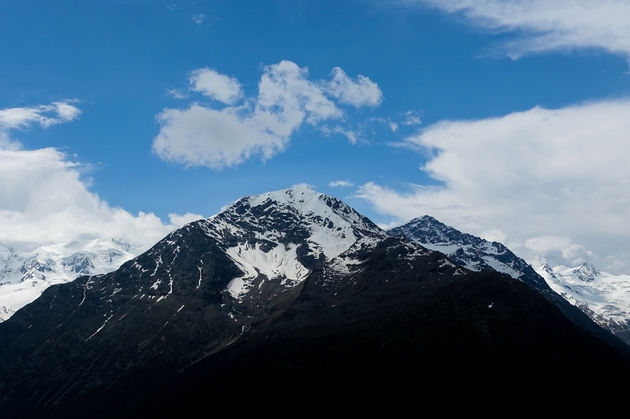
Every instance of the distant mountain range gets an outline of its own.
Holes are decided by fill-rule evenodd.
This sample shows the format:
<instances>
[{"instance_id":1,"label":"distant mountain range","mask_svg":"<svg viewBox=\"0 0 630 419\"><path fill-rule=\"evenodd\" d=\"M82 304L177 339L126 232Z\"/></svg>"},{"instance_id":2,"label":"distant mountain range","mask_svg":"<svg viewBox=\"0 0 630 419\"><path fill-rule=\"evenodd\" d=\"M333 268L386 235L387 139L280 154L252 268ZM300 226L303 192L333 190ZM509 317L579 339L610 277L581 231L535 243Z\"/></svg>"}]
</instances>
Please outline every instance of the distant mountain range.
<instances>
[{"instance_id":1,"label":"distant mountain range","mask_svg":"<svg viewBox=\"0 0 630 419\"><path fill-rule=\"evenodd\" d=\"M118 268L121 264L137 255L140 249L134 247L123 239L96 239L79 242L67 243L61 243L53 245L37 245L30 249L16 248L0 243L0 322L5 320L14 314L20 308L38 298L45 289L52 285L65 283L84 275L92 275L109 272Z\"/></svg>"},{"instance_id":2,"label":"distant mountain range","mask_svg":"<svg viewBox=\"0 0 630 419\"><path fill-rule=\"evenodd\" d=\"M589 376L601 379L630 372L629 348L551 290L531 268L498 243L486 243L425 217L388 233L339 200L300 184L289 189L242 198L215 216L185 225L112 273L82 276L71 282L50 286L34 301L0 324L0 417L130 417L173 414L208 408L208 402L239 403L249 394L269 400L289 392L317 395L324 390L354 394L361 389L379 389L380 395L406 388L410 379L435 380L485 376L508 382L527 379L564 380ZM431 250L449 242L463 247L446 252Z\"/></svg>"},{"instance_id":3,"label":"distant mountain range","mask_svg":"<svg viewBox=\"0 0 630 419\"><path fill-rule=\"evenodd\" d=\"M575 267L557 266L552 268L547 264L542 265L536 270L544 278L553 290L586 313L597 323L606 328L630 345L630 275L614 275L600 271L588 262Z\"/></svg>"}]
</instances>

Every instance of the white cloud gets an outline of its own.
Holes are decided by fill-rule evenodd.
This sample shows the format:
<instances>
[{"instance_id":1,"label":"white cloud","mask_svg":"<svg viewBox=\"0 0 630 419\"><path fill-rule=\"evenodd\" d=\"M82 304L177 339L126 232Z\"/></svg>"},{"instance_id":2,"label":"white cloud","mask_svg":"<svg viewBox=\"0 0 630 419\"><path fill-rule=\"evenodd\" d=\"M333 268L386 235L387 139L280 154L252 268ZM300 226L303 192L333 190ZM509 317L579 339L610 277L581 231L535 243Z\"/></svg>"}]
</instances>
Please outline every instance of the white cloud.
<instances>
[{"instance_id":1,"label":"white cloud","mask_svg":"<svg viewBox=\"0 0 630 419\"><path fill-rule=\"evenodd\" d=\"M332 188L336 188L340 187L341 188L345 188L354 186L355 185L351 182L343 180L337 180L329 182L328 186Z\"/></svg>"},{"instance_id":2,"label":"white cloud","mask_svg":"<svg viewBox=\"0 0 630 419\"><path fill-rule=\"evenodd\" d=\"M449 13L461 13L477 25L494 30L517 33L515 39L506 46L511 57L517 58L525 54L581 48L595 48L621 55L630 62L630 2L623 0L591 1L585 0L407 0L401 2L408 5L426 5L440 9Z\"/></svg>"},{"instance_id":3,"label":"white cloud","mask_svg":"<svg viewBox=\"0 0 630 419\"><path fill-rule=\"evenodd\" d=\"M305 121L313 125L323 120L341 118L343 113L331 100L327 98L322 90L318 85L307 78L309 71L305 68L300 68L293 62L284 60L277 64L271 65L266 67L259 83L259 93L256 105L256 117L266 125L272 131L280 135L289 135Z\"/></svg>"},{"instance_id":4,"label":"white cloud","mask_svg":"<svg viewBox=\"0 0 630 419\"><path fill-rule=\"evenodd\" d=\"M243 117L234 109L230 107L218 110L195 104L186 109L166 109L157 116L162 128L153 143L153 150L162 159L181 163L187 166L205 166L216 169L238 165L253 155L259 155L266 160L283 149L288 138L271 133L262 126L257 119L251 116Z\"/></svg>"},{"instance_id":5,"label":"white cloud","mask_svg":"<svg viewBox=\"0 0 630 419\"><path fill-rule=\"evenodd\" d=\"M536 255L544 255L548 258L558 259L560 255L562 260L567 261L573 266L580 264L590 259L594 256L592 252L587 250L582 246L573 242L570 238L561 236L544 235L531 238L525 241L525 247L530 250Z\"/></svg>"},{"instance_id":6,"label":"white cloud","mask_svg":"<svg viewBox=\"0 0 630 419\"><path fill-rule=\"evenodd\" d=\"M182 226L191 222L199 220L205 218L203 215L191 213L179 214L173 213L168 214L170 224L176 226Z\"/></svg>"},{"instance_id":7,"label":"white cloud","mask_svg":"<svg viewBox=\"0 0 630 419\"><path fill-rule=\"evenodd\" d=\"M402 222L398 221L391 221L393 222L385 223L377 223L378 227L379 227L384 230L388 230L398 226L402 225Z\"/></svg>"},{"instance_id":8,"label":"white cloud","mask_svg":"<svg viewBox=\"0 0 630 419\"><path fill-rule=\"evenodd\" d=\"M356 194L373 203L378 212L407 219L425 214L431 214L458 228L477 234L500 229L508 244L527 257L533 257L536 252L548 253L558 263L569 263L575 259L591 255L593 261L612 271L630 271L630 224L627 217L630 204L630 166L627 162L630 151L630 100L599 102L553 110L538 107L497 118L466 121L447 121L435 124L404 140L404 144L433 153L423 169L443 186L413 186L402 192L373 183L364 184ZM545 247L533 238L546 236L564 237L569 240L560 244L561 252ZM583 246L582 251L573 245Z\"/></svg>"},{"instance_id":9,"label":"white cloud","mask_svg":"<svg viewBox=\"0 0 630 419\"><path fill-rule=\"evenodd\" d=\"M0 131L5 131L9 129L22 128L26 128L33 125L39 125L43 127L47 127L57 124L70 122L78 118L81 112L77 107L71 104L75 102L74 100L67 100L53 102L48 105L42 105L31 107L23 107L0 109Z\"/></svg>"},{"instance_id":10,"label":"white cloud","mask_svg":"<svg viewBox=\"0 0 630 419\"><path fill-rule=\"evenodd\" d=\"M189 96L187 92L181 89L171 88L172 89L167 89L166 94L176 99L187 99Z\"/></svg>"},{"instance_id":11,"label":"white cloud","mask_svg":"<svg viewBox=\"0 0 630 419\"><path fill-rule=\"evenodd\" d=\"M507 235L503 232L502 231L497 229L493 229L493 230L484 231L479 234L479 237L491 242L503 242L507 239Z\"/></svg>"},{"instance_id":12,"label":"white cloud","mask_svg":"<svg viewBox=\"0 0 630 419\"><path fill-rule=\"evenodd\" d=\"M376 106L381 103L383 96L381 91L377 84L372 81L367 77L359 74L355 80L351 79L341 68L335 67L332 71L332 80L327 83L327 92L332 96L338 99L340 102L349 104L357 107L364 106Z\"/></svg>"},{"instance_id":13,"label":"white cloud","mask_svg":"<svg viewBox=\"0 0 630 419\"><path fill-rule=\"evenodd\" d=\"M243 94L240 83L236 79L219 73L209 68L204 68L193 71L189 79L191 90L199 92L208 97L226 104L232 104L239 100Z\"/></svg>"},{"instance_id":14,"label":"white cloud","mask_svg":"<svg viewBox=\"0 0 630 419\"><path fill-rule=\"evenodd\" d=\"M191 80L191 88L228 105L220 109L194 102L187 109L165 109L156 117L162 128L153 143L153 150L160 158L190 166L206 166L215 169L235 166L255 156L265 160L284 150L292 135L305 123L326 130L321 122L331 120L343 120L343 111L327 95L322 82L309 80L307 68L302 68L287 60L265 67L258 85L258 96L246 99L240 105L236 99L242 97L240 84L236 80L207 69L194 71ZM343 134L356 143L358 138L353 130L341 127L336 131Z\"/></svg>"},{"instance_id":15,"label":"white cloud","mask_svg":"<svg viewBox=\"0 0 630 419\"><path fill-rule=\"evenodd\" d=\"M405 111L403 125L410 126L414 126L421 125L422 121L418 113L414 111L407 111L406 113Z\"/></svg>"},{"instance_id":16,"label":"white cloud","mask_svg":"<svg viewBox=\"0 0 630 419\"><path fill-rule=\"evenodd\" d=\"M16 249L25 248L31 249L41 245L80 242L96 239L123 237L138 248L148 247L190 216L171 215L171 225L164 224L155 214L141 212L135 216L122 209L112 207L89 189L89 181L81 178L81 165L68 159L65 154L53 148L45 148L34 150L23 150L20 144L10 139L10 129L26 128L36 123L44 127L75 120L81 111L72 105L73 101L61 101L46 105L24 108L0 109L0 243Z\"/></svg>"},{"instance_id":17,"label":"white cloud","mask_svg":"<svg viewBox=\"0 0 630 419\"><path fill-rule=\"evenodd\" d=\"M362 137L362 132L358 131L349 128L345 128L342 126L338 125L333 127L325 126L321 126L320 129L323 134L329 136L335 134L341 135L347 138L351 144L356 144L361 141L365 141Z\"/></svg>"},{"instance_id":18,"label":"white cloud","mask_svg":"<svg viewBox=\"0 0 630 419\"><path fill-rule=\"evenodd\" d=\"M7 132L0 129L0 149L4 149L17 150L21 148L21 144L17 142L12 140L7 133Z\"/></svg>"},{"instance_id":19,"label":"white cloud","mask_svg":"<svg viewBox=\"0 0 630 419\"><path fill-rule=\"evenodd\" d=\"M75 241L81 242L99 238L123 237L137 247L148 247L178 225L185 218L171 217L172 225L165 225L155 214L142 212L134 215L120 208L113 208L88 189L86 182L81 179L78 164L67 159L65 155L53 148L46 148L35 150L0 150L0 242L9 244L13 247L48 244L68 243Z\"/></svg>"}]
</instances>

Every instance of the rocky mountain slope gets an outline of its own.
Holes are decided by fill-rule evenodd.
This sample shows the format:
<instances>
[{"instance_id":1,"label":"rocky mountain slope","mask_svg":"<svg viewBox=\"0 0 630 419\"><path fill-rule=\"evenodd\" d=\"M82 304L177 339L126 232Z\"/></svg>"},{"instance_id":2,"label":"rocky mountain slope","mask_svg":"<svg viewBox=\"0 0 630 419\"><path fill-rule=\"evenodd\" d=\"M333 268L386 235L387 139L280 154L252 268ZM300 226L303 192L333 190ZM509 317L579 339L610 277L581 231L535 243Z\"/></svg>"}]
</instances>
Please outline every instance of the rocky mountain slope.
<instances>
[{"instance_id":1,"label":"rocky mountain slope","mask_svg":"<svg viewBox=\"0 0 630 419\"><path fill-rule=\"evenodd\" d=\"M567 378L579 363L581 377L591 373L601 378L628 372L628 355L620 343L603 340L567 317L530 286L497 272L476 273L457 265L446 256L401 237L393 237L337 199L316 192L300 184L293 188L240 199L214 217L185 225L112 273L80 277L73 282L49 287L40 297L0 325L0 417L134 417L171 412L176 414L217 403L239 403L249 395L271 400L298 388L302 394L316 394L343 381L348 395L365 387L389 390L413 377L456 377L506 373L519 380L525 375Z\"/></svg>"},{"instance_id":2,"label":"rocky mountain slope","mask_svg":"<svg viewBox=\"0 0 630 419\"><path fill-rule=\"evenodd\" d=\"M587 265L572 269L562 267L555 269L545 266L536 270L524 260L520 258L499 242L490 242L478 237L456 230L428 215L412 220L406 224L389 230L389 234L396 236L400 235L427 248L444 253L459 265L473 271L494 271L504 273L531 286L560 308L569 318L594 332L599 333L585 317L586 316L630 345L630 293L630 284L625 277L616 277L606 274L602 274ZM573 308L578 308L584 315Z\"/></svg>"}]
</instances>

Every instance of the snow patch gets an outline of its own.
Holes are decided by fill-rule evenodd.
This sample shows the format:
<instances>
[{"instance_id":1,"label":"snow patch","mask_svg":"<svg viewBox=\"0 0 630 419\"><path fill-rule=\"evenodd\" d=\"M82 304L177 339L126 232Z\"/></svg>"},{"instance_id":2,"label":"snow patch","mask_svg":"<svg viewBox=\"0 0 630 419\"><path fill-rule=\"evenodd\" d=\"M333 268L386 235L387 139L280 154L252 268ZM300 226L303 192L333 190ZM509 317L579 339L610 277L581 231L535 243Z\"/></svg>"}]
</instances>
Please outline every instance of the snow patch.
<instances>
[{"instance_id":1,"label":"snow patch","mask_svg":"<svg viewBox=\"0 0 630 419\"><path fill-rule=\"evenodd\" d=\"M228 284L227 289L231 296L236 299L241 299L244 294L251 288L253 279L257 278L259 275L263 275L270 279L281 279L281 284L287 286L292 287L303 281L309 275L309 270L298 261L296 252L298 247L294 242L287 245L279 245L266 252L261 249L260 243L256 243L253 247L246 243L237 245L226 250L227 254L237 265L243 271L243 276L234 279Z\"/></svg>"}]
</instances>

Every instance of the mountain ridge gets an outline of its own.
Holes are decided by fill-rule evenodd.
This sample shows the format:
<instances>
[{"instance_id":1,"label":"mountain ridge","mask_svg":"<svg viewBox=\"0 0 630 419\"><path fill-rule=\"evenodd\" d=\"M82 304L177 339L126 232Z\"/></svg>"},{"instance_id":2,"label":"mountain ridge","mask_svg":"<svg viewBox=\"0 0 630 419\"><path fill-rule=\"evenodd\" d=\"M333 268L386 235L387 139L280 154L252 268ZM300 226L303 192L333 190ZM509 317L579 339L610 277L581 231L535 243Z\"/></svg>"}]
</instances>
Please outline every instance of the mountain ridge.
<instances>
[{"instance_id":1,"label":"mountain ridge","mask_svg":"<svg viewBox=\"0 0 630 419\"><path fill-rule=\"evenodd\" d=\"M585 372L602 375L615 374L627 367L628 355L567 319L557 308L531 288L503 274L490 272L474 273L454 263L449 257L401 237L392 237L339 200L299 186L274 193L242 198L216 216L192 222L166 236L150 249L108 274L81 277L72 282L50 287L36 300L0 325L0 412L6 417L61 416L126 416L147 406L147 400L167 398L169 390L179 395L172 405L181 407L187 396L208 387L229 398L223 380L258 379L255 372L266 371L263 376L275 383L268 366L282 377L294 371L309 371L299 383L314 391L320 380L308 381L312 374L335 377L361 370L354 384L379 383L378 379L391 370L401 378L406 364L414 370L440 372L440 368L457 375L460 365L475 366L475 355L483 357L485 370L499 373L506 363L516 368L523 364L537 372L552 371L559 380L566 373L564 365L580 362ZM308 274L291 279L296 270L287 269L286 252L278 257L281 249L290 251L291 266L307 268ZM189 389L187 378L192 374L204 384L190 393L178 394L177 389ZM247 285L233 293L235 279ZM196 403L203 404L205 399L199 394ZM325 247L336 240L344 243ZM265 385L258 391L271 392Z\"/></svg>"},{"instance_id":2,"label":"mountain ridge","mask_svg":"<svg viewBox=\"0 0 630 419\"><path fill-rule=\"evenodd\" d=\"M531 286L560 308L564 314L575 322L597 334L603 339L610 340L593 322L602 327L630 346L630 297L624 300L617 298L613 295L604 296L601 285L598 290L595 282L589 290L585 284L571 284L559 273L555 274L551 267L534 268L499 242L492 242L458 230L439 221L431 216L426 215L413 219L404 225L387 230L392 235L401 235L423 246L445 254L458 264L474 271L495 271L504 273ZM585 264L570 271L575 273L578 282L591 282L601 273L592 264ZM590 308L588 298L585 294L592 295ZM626 278L622 276L618 283L623 284ZM573 274L566 274L568 279ZM617 290L623 289L618 285Z\"/></svg>"}]
</instances>

